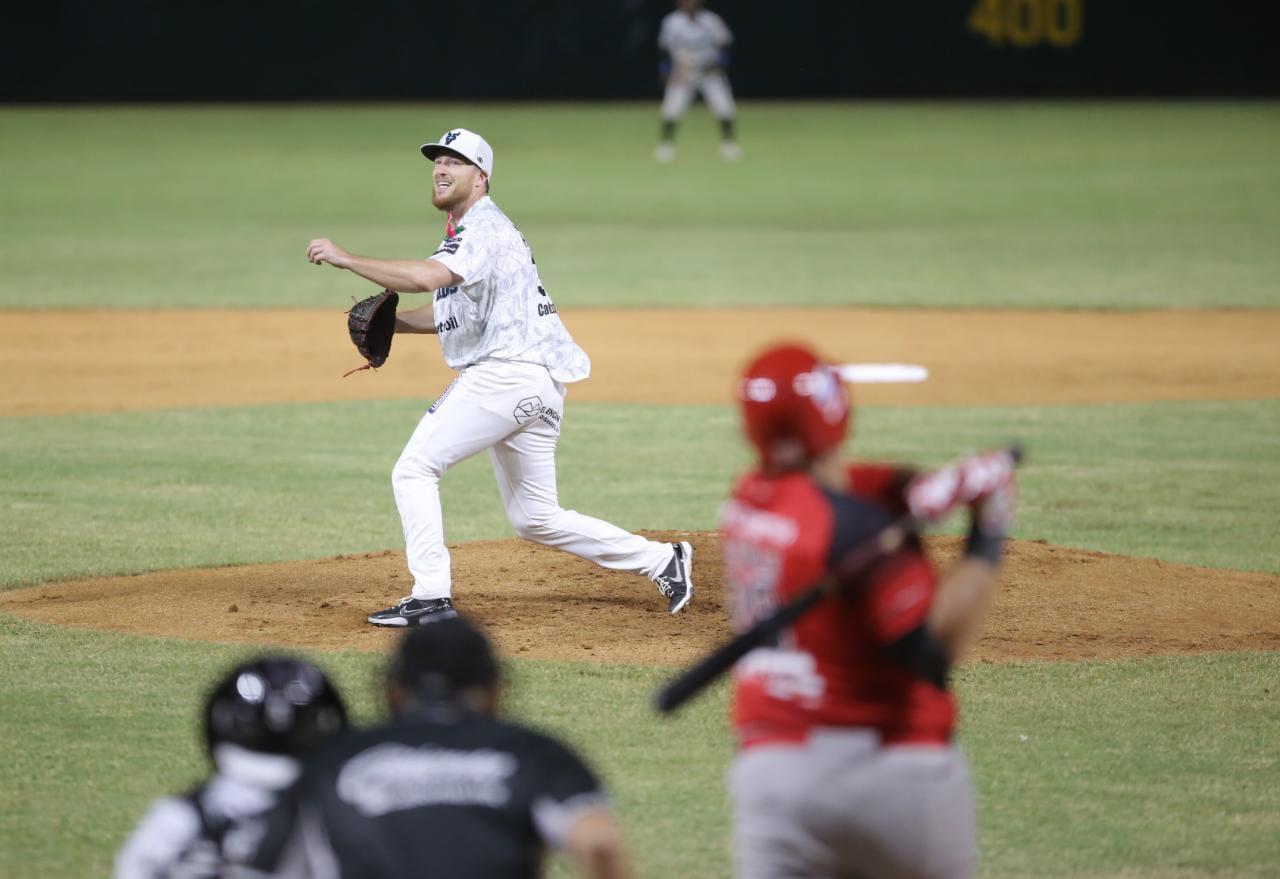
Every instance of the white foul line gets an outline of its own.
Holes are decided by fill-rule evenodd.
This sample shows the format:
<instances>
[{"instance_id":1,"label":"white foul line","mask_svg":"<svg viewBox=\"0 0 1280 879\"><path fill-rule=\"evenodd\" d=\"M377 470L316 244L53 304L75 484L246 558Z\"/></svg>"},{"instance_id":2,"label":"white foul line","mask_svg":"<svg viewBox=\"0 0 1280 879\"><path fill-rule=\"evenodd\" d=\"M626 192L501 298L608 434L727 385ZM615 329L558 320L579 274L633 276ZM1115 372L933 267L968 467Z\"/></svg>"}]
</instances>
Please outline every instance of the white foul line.
<instances>
[{"instance_id":1,"label":"white foul line","mask_svg":"<svg viewBox=\"0 0 1280 879\"><path fill-rule=\"evenodd\" d=\"M913 383L924 382L928 377L928 370L923 366L914 364L892 363L852 363L841 365L838 369L844 381L857 384L888 383Z\"/></svg>"}]
</instances>

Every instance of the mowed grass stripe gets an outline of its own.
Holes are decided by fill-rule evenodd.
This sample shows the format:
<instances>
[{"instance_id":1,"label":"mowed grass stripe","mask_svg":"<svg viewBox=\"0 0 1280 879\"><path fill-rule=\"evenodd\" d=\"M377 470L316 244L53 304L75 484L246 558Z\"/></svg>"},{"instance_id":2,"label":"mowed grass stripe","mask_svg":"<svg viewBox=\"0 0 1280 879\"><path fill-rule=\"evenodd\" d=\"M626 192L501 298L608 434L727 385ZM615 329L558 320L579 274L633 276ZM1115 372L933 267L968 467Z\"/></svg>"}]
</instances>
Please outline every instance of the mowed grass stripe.
<instances>
[{"instance_id":1,"label":"mowed grass stripe","mask_svg":"<svg viewBox=\"0 0 1280 879\"><path fill-rule=\"evenodd\" d=\"M58 579L159 569L322 557L401 546L403 540L389 485L390 469L423 410L415 401L247 407L0 420L0 453L9 464L0 473L0 585L10 587ZM1280 491L1280 400L1053 407L915 408L865 407L858 409L852 450L863 456L935 465L963 453L1018 439L1026 444L1017 537L1172 561L1249 570L1280 571L1280 551L1274 540ZM751 461L731 407L577 404L569 412L558 454L561 503L634 529L710 529L735 476ZM452 542L510 536L486 455L479 455L450 472L442 485L448 537Z\"/></svg>"},{"instance_id":2,"label":"mowed grass stripe","mask_svg":"<svg viewBox=\"0 0 1280 879\"><path fill-rule=\"evenodd\" d=\"M428 201L429 169L417 146L451 125L481 130L496 149L494 196L529 238L550 294L562 305L819 304L1139 308L1280 305L1280 162L1280 117L1274 103L951 103L746 103L740 117L745 160L726 164L715 155L714 124L699 111L682 128L680 159L667 167L651 161L657 107L645 105L457 105L0 108L0 261L0 307L311 305L346 300L352 278L304 262L306 241L326 235L357 252L406 258L431 254L443 225Z\"/></svg>"}]
</instances>

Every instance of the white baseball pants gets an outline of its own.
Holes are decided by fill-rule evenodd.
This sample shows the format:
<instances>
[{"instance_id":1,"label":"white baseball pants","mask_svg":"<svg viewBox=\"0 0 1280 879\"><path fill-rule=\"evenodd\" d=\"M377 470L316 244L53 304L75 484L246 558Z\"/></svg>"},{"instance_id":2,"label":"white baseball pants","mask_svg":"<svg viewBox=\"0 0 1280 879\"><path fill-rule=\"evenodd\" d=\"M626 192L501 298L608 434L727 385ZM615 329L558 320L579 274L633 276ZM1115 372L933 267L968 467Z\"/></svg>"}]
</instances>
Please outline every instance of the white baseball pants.
<instances>
[{"instance_id":1,"label":"white baseball pants","mask_svg":"<svg viewBox=\"0 0 1280 879\"><path fill-rule=\"evenodd\" d=\"M696 93L700 92L714 116L720 120L732 118L737 110L728 81L723 71L715 70L709 72L690 74L682 78L673 74L668 80L661 109L662 119L672 122L680 118L688 108Z\"/></svg>"},{"instance_id":2,"label":"white baseball pants","mask_svg":"<svg viewBox=\"0 0 1280 879\"><path fill-rule=\"evenodd\" d=\"M568 551L604 567L654 577L671 561L672 547L624 531L613 524L559 507L554 457L563 415L565 389L543 366L503 361L487 361L465 368L420 421L392 471L392 485L403 528L409 569L414 578L413 597L424 600L451 596L450 556L445 542L438 480L450 467L487 448L508 518L520 537Z\"/></svg>"},{"instance_id":3,"label":"white baseball pants","mask_svg":"<svg viewBox=\"0 0 1280 879\"><path fill-rule=\"evenodd\" d=\"M877 733L859 729L816 730L805 744L751 747L737 755L730 771L730 787L734 807L733 848L736 879L798 879L802 877L858 877L862 879L965 879L974 873L978 854L974 795L966 759L958 747L881 746Z\"/></svg>"}]
</instances>

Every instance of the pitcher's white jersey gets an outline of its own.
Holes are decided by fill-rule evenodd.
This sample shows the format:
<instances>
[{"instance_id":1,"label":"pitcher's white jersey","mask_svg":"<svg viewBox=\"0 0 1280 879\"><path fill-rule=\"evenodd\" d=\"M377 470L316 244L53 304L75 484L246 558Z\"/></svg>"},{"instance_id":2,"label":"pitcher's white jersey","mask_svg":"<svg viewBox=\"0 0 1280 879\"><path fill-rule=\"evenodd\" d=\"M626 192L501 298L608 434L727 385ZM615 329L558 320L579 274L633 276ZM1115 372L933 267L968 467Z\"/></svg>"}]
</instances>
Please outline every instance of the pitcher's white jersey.
<instances>
[{"instance_id":1,"label":"pitcher's white jersey","mask_svg":"<svg viewBox=\"0 0 1280 879\"><path fill-rule=\"evenodd\" d=\"M444 358L449 367L458 370L486 360L509 361L542 365L557 382L571 383L588 377L591 363L585 352L573 341L541 283L531 251L518 229L487 195L462 216L452 237L447 237L431 257L464 279L460 286L441 288L434 293L433 315Z\"/></svg>"},{"instance_id":2,"label":"pitcher's white jersey","mask_svg":"<svg viewBox=\"0 0 1280 879\"><path fill-rule=\"evenodd\" d=\"M712 11L700 10L692 18L680 9L667 14L662 21L658 39L659 48L670 53L675 64L688 69L692 72L699 72L716 65L720 50L732 42L732 34L722 19Z\"/></svg>"}]
</instances>

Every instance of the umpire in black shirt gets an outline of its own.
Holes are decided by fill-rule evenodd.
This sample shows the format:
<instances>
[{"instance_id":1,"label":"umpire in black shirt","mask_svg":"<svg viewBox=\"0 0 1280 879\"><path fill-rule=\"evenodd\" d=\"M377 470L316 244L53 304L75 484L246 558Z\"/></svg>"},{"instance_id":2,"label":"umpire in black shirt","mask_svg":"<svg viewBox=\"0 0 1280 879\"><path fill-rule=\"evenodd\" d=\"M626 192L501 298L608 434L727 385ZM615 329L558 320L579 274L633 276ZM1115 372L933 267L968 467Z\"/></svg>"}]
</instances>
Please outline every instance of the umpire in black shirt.
<instances>
[{"instance_id":1,"label":"umpire in black shirt","mask_svg":"<svg viewBox=\"0 0 1280 879\"><path fill-rule=\"evenodd\" d=\"M386 692L392 720L385 726L342 734L310 759L297 785L270 817L255 866L281 876L323 879L531 879L542 875L547 848L563 849L587 879L621 879L630 875L620 832L599 782L572 750L551 738L497 718L499 679L497 660L485 636L463 617L418 626L406 635L388 670Z\"/></svg>"}]
</instances>

